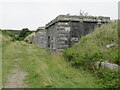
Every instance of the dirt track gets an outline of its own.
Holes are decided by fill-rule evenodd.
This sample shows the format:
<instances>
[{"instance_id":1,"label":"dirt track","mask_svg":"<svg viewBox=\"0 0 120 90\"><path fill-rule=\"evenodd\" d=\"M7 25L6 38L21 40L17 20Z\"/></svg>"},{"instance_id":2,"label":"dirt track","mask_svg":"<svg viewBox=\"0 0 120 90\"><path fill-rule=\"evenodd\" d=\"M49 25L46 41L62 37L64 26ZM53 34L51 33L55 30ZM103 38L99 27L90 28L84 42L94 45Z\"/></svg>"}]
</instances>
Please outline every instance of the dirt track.
<instances>
[{"instance_id":1,"label":"dirt track","mask_svg":"<svg viewBox=\"0 0 120 90\"><path fill-rule=\"evenodd\" d=\"M8 75L8 79L6 85L5 83L4 88L26 88L27 86L24 82L25 77L27 74L27 72L25 72L21 71L19 67L17 67L11 70L12 74Z\"/></svg>"},{"instance_id":2,"label":"dirt track","mask_svg":"<svg viewBox=\"0 0 120 90\"><path fill-rule=\"evenodd\" d=\"M13 69L9 72L12 72L8 75L7 79L7 83L2 87L5 88L27 88L27 86L24 81L25 77L25 75L26 77L28 73L27 72L23 72L17 64L14 69L13 67ZM17 62L17 59L16 60Z\"/></svg>"}]
</instances>

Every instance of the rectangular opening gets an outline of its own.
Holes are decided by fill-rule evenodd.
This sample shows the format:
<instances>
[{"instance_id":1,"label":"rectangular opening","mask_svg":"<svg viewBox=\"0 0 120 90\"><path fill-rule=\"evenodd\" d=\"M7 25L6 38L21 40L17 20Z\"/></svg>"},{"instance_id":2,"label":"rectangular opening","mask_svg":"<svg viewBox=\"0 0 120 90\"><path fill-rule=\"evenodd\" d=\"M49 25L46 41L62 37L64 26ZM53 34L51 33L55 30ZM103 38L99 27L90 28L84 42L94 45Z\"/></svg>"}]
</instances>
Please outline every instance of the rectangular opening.
<instances>
[{"instance_id":1,"label":"rectangular opening","mask_svg":"<svg viewBox=\"0 0 120 90\"><path fill-rule=\"evenodd\" d=\"M48 36L48 45L47 45L50 49L50 36Z\"/></svg>"}]
</instances>

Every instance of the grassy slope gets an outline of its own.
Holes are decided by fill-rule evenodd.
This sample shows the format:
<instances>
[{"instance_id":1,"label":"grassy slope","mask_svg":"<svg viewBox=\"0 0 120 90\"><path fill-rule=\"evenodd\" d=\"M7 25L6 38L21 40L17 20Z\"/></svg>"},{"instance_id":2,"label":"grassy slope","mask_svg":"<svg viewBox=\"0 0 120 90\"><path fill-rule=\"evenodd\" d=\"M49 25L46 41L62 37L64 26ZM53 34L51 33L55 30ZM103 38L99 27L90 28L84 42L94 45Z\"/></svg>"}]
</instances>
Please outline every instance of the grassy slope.
<instances>
[{"instance_id":1,"label":"grassy slope","mask_svg":"<svg viewBox=\"0 0 120 90\"><path fill-rule=\"evenodd\" d=\"M2 33L2 30L0 30L0 73L1 71L0 76L2 78L2 59L3 57L2 56L4 51L6 47L10 42L11 38L5 33ZM1 78L0 81L1 79L0 84L0 89L2 85L2 80ZM9 67L8 66L8 68L9 68Z\"/></svg>"},{"instance_id":2,"label":"grassy slope","mask_svg":"<svg viewBox=\"0 0 120 90\"><path fill-rule=\"evenodd\" d=\"M11 62L9 61L10 63L8 63L8 61L6 60L3 61L4 58L4 54L6 52L7 46L11 43L11 37L9 37L7 33L4 33L1 31L2 38L1 39L2 41L1 41L2 43L1 43L1 50L3 51L1 52L1 58L3 59L1 61L2 62L2 65L1 66L2 66L2 79L1 80L3 81L3 84L6 79L6 78L3 77L7 76L7 74L9 73L9 71L12 68L12 65ZM5 69L3 70L3 66L5 64ZM6 57L6 58L9 58L9 57ZM6 72L3 74L3 72ZM4 62L4 64L3 63ZM4 79L3 78L4 78ZM3 80L2 79L3 79Z\"/></svg>"},{"instance_id":3,"label":"grassy slope","mask_svg":"<svg viewBox=\"0 0 120 90\"><path fill-rule=\"evenodd\" d=\"M70 58L72 62L72 58L75 62L76 59L76 63L81 63L83 61L88 61L86 62L93 61L106 61L120 65L120 62L118 58L119 58L118 55L118 33L117 26L118 28L117 22L113 22L115 23L109 23L111 24L104 25L100 28L96 28L96 30L90 34L89 34L86 36L82 38L81 39L79 43L75 45L71 48L64 52L64 53L69 60ZM113 43L117 44L115 46L110 48L106 48L106 45L110 44L114 44Z\"/></svg>"},{"instance_id":4,"label":"grassy slope","mask_svg":"<svg viewBox=\"0 0 120 90\"><path fill-rule=\"evenodd\" d=\"M28 72L30 72L29 73L25 81L32 87L79 87L100 87L97 82L97 78L93 76L88 72L80 69L80 70L75 69L69 66L65 61L62 56L60 56L48 53L44 50L39 48L32 45L27 44L22 42L21 43L19 42L10 43L10 38L6 36L3 39L3 80L5 84L6 78L11 68L13 68L15 63L18 63L22 68L24 70ZM108 61L110 62L119 64L118 57L118 49L117 45L115 46L110 48L106 48L107 43L108 44L115 43L117 44L118 42L117 27L117 22L106 25L103 25L101 28L97 28L94 32L82 38L80 42L71 48L64 52L64 56L68 59L72 61L71 63L76 64L89 64L86 62L103 61ZM15 58L20 58L22 59L17 62L16 62Z\"/></svg>"},{"instance_id":5,"label":"grassy slope","mask_svg":"<svg viewBox=\"0 0 120 90\"><path fill-rule=\"evenodd\" d=\"M26 41L30 41L29 38L29 37L34 36L35 36L35 32L34 32L30 34L24 39L24 41L28 40Z\"/></svg>"},{"instance_id":6,"label":"grassy slope","mask_svg":"<svg viewBox=\"0 0 120 90\"><path fill-rule=\"evenodd\" d=\"M64 51L64 54L63 54L68 61L70 61L70 62L73 66L77 66L78 67L82 66L87 69L91 71L95 69L93 63L97 61L106 61L120 65L119 57L118 52L118 28L117 22L112 22L114 23L107 24L102 26L102 27L94 29L96 30L88 35L81 38L79 43L75 45L71 48L67 49L69 50ZM94 71L96 75L100 78L100 83L103 83L104 85L104 87L110 88L119 87L118 83L119 77L119 75L113 71L114 72L104 69L101 69ZM109 48L106 48L106 45L111 44L112 44L115 43L115 45Z\"/></svg>"},{"instance_id":7,"label":"grassy slope","mask_svg":"<svg viewBox=\"0 0 120 90\"><path fill-rule=\"evenodd\" d=\"M3 80L5 84L6 78L11 68L13 68L15 63L17 63L23 70L28 72L29 73L25 81L27 82L30 87L38 88L41 87L63 87L67 88L72 87L70 88L78 87L83 88L88 87L92 88L96 87L100 87L102 86L97 83L97 78L96 78L90 74L90 73L83 70L77 70L69 66L62 57L57 55L48 53L43 49L41 49L33 45L27 44L23 42L15 42L11 43L4 48L3 53ZM22 59L20 60L16 62L16 59Z\"/></svg>"},{"instance_id":8,"label":"grassy slope","mask_svg":"<svg viewBox=\"0 0 120 90\"><path fill-rule=\"evenodd\" d=\"M1 32L3 31L0 29L0 79L1 77L0 82L0 88L2 88L2 53L3 49L5 49L7 44L11 43L10 42L10 38L11 39L7 34ZM2 47L3 46L5 47Z\"/></svg>"},{"instance_id":9,"label":"grassy slope","mask_svg":"<svg viewBox=\"0 0 120 90\"><path fill-rule=\"evenodd\" d=\"M2 33L7 35L11 37L14 37L15 35L19 35L19 34L21 30L2 30Z\"/></svg>"}]
</instances>

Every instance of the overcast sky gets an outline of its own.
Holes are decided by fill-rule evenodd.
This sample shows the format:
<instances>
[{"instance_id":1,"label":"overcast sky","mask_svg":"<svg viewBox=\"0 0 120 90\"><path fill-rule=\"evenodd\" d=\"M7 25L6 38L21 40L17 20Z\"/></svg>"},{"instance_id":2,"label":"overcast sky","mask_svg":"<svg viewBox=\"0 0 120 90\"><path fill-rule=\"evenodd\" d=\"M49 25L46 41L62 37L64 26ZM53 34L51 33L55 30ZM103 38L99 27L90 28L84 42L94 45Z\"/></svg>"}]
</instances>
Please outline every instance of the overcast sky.
<instances>
[{"instance_id":1,"label":"overcast sky","mask_svg":"<svg viewBox=\"0 0 120 90\"><path fill-rule=\"evenodd\" d=\"M78 15L80 10L87 12L91 15L98 16L108 16L112 19L117 19L118 17L118 2L119 0L83 0L2 0L0 3L0 28L3 29L17 29L28 28L32 30L36 30L39 26L43 26L60 14L68 14L68 13L72 15Z\"/></svg>"}]
</instances>

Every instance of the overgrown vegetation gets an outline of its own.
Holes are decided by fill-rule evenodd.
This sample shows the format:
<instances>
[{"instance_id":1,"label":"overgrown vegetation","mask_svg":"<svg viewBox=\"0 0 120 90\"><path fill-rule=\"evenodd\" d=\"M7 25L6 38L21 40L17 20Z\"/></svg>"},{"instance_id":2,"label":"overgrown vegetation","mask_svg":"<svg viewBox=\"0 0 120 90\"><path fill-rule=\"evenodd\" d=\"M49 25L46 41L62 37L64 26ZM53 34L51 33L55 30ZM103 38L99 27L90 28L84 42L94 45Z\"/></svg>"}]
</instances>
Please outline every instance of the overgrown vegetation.
<instances>
[{"instance_id":1,"label":"overgrown vegetation","mask_svg":"<svg viewBox=\"0 0 120 90\"><path fill-rule=\"evenodd\" d=\"M3 56L2 55L3 62L3 83L5 83L7 78L7 76L10 72L11 67L13 69L15 64L19 65L23 70L29 73L25 80L25 82L30 86L28 87L39 88L63 88L61 87L68 88L78 88L76 87L85 88L103 88L101 87L110 88L120 88L119 81L120 75L114 71L111 71L107 69L103 69L99 68L99 69L95 68L94 63L97 61L107 61L111 63L115 63L119 65L120 65L119 57L118 52L118 33L117 26L118 28L117 22L113 22L115 23L106 24L99 28L96 28L94 32L86 36L81 38L80 42L67 50L63 52L64 59L61 55L57 55L46 52L46 50L45 49L41 49L31 44L28 44L22 41L29 33L27 34L28 30L23 30L23 33L22 31L17 34L19 38L14 40L20 40L20 43L19 41L11 42L12 38L15 38L10 35L5 33L3 33L3 44L2 42L3 48L3 52L2 50ZM107 45L111 45L112 44L114 45L108 48ZM69 65L71 65L78 68L74 68ZM16 59L21 59L17 62ZM70 63L66 63L65 60L68 62ZM13 36L16 35L15 33Z\"/></svg>"},{"instance_id":2,"label":"overgrown vegetation","mask_svg":"<svg viewBox=\"0 0 120 90\"><path fill-rule=\"evenodd\" d=\"M2 39L1 37L2 42L1 45L2 45L2 49L4 49L6 46L7 45L12 41L12 37L9 31L5 31L1 30Z\"/></svg>"},{"instance_id":3,"label":"overgrown vegetation","mask_svg":"<svg viewBox=\"0 0 120 90\"><path fill-rule=\"evenodd\" d=\"M25 37L24 41L31 44L34 42L30 41L30 37L35 36L35 32L34 32L30 34L26 37Z\"/></svg>"},{"instance_id":4,"label":"overgrown vegetation","mask_svg":"<svg viewBox=\"0 0 120 90\"><path fill-rule=\"evenodd\" d=\"M9 61L10 63L7 63L8 61L6 59L11 60L9 59L11 57L7 56L7 57L3 57L6 56L5 53L7 54L6 51L8 45L10 45L11 41L12 40L10 36L8 36L9 34L8 34L9 31L8 32L7 31L4 31L5 32L1 31L2 33L1 35L2 35L1 41L2 42L1 45L2 46L1 49L2 49L2 55L1 55L2 61L1 62L2 62L2 65L1 66L2 66L2 74L1 77L2 77L2 83L4 83L5 81L7 79L6 76L8 75L8 73L10 73L10 70L13 67L13 64ZM6 65L4 66L4 70L3 70L3 65ZM5 60L3 61L3 60ZM11 48L12 49L12 48ZM3 63L4 63L4 64ZM4 73L4 74L3 74Z\"/></svg>"},{"instance_id":5,"label":"overgrown vegetation","mask_svg":"<svg viewBox=\"0 0 120 90\"><path fill-rule=\"evenodd\" d=\"M25 38L27 36L33 32L35 31L31 31L27 28L23 28L22 30L2 30L2 33L6 36L8 36L12 38L12 41L17 41L15 40L19 41L23 41Z\"/></svg>"},{"instance_id":6,"label":"overgrown vegetation","mask_svg":"<svg viewBox=\"0 0 120 90\"><path fill-rule=\"evenodd\" d=\"M99 79L99 83L103 84L104 86L104 88L120 88L120 82L119 84L120 80L120 76L118 72L117 74L115 71L108 70L110 69L104 68L105 69L99 68L101 69L97 69L93 71Z\"/></svg>"},{"instance_id":7,"label":"overgrown vegetation","mask_svg":"<svg viewBox=\"0 0 120 90\"><path fill-rule=\"evenodd\" d=\"M118 54L118 27L117 22L113 22L115 23L106 24L99 28L96 28L95 31L89 34L88 35L81 38L79 43L75 45L67 50L62 53L64 53L63 55L71 64L71 65L80 68L78 67L83 67L83 68L93 72L100 78L100 84L101 82L104 86L105 87L109 88L110 87L114 88L119 87L120 87L118 84L119 80L119 74L116 73L108 70L100 69L96 70L94 66L94 63L97 61L106 61L120 65L120 62ZM108 48L107 49L107 45L111 45L112 44L114 45Z\"/></svg>"},{"instance_id":8,"label":"overgrown vegetation","mask_svg":"<svg viewBox=\"0 0 120 90\"><path fill-rule=\"evenodd\" d=\"M24 37L26 37L30 34L33 33L27 28L23 28L19 35L18 36L17 40L22 41L26 38Z\"/></svg>"},{"instance_id":9,"label":"overgrown vegetation","mask_svg":"<svg viewBox=\"0 0 120 90\"><path fill-rule=\"evenodd\" d=\"M19 65L23 71L24 71L28 72L28 76L26 77L25 82L30 86L28 87L37 88L78 88L99 88L103 86L99 84L98 81L97 77L94 76L90 73L86 71L81 69L79 70L72 67L67 63L65 61L63 57L61 56L50 53L48 53L45 49L41 49L33 45L23 42L15 41L16 42L11 42L11 43L4 46L3 47L3 65L2 63L3 69L3 84L5 84L7 79L7 75L9 75L11 71L10 70L16 66L14 65ZM5 41L4 42L5 44ZM5 47L7 48L4 48Z\"/></svg>"},{"instance_id":10,"label":"overgrown vegetation","mask_svg":"<svg viewBox=\"0 0 120 90\"><path fill-rule=\"evenodd\" d=\"M19 30L10 30L4 29L6 30L2 30L3 37L4 36L8 36L12 38L18 37L18 36L21 31Z\"/></svg>"}]
</instances>

